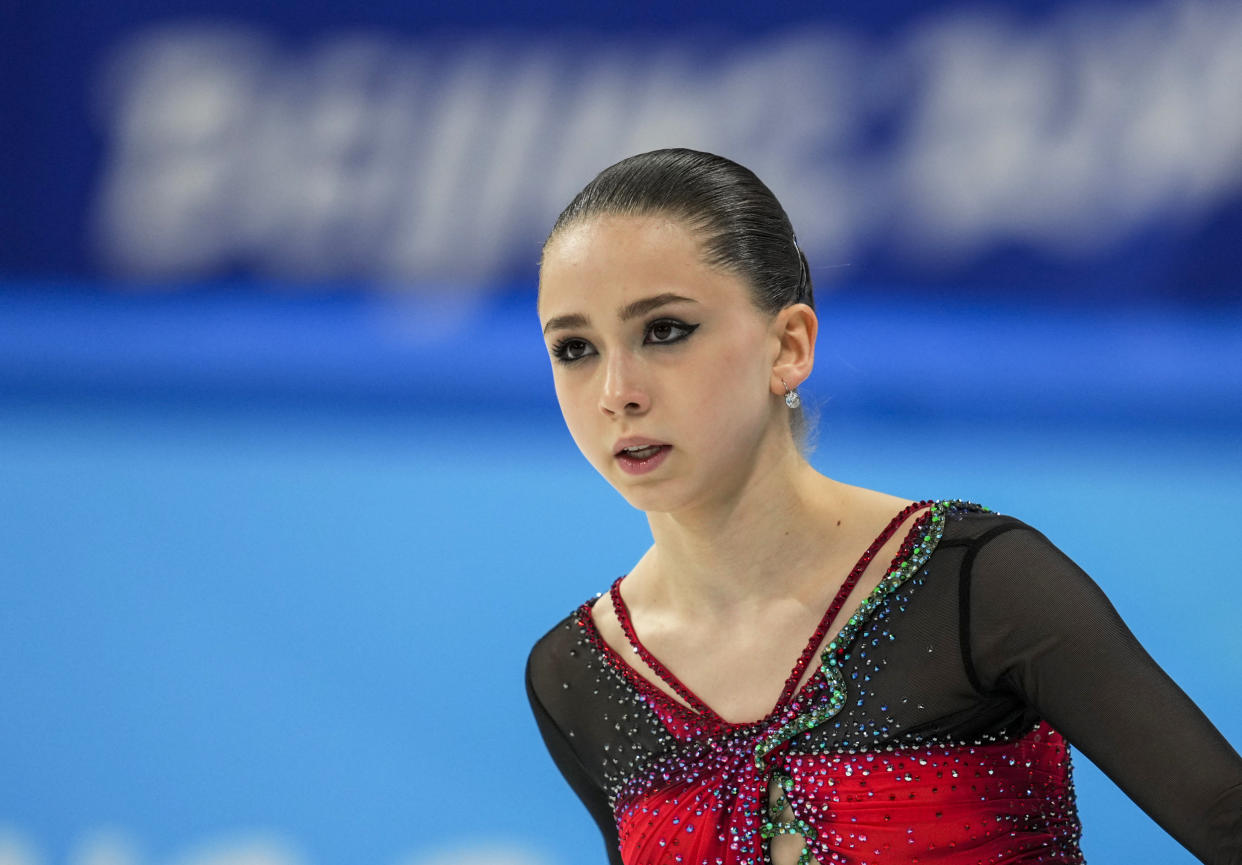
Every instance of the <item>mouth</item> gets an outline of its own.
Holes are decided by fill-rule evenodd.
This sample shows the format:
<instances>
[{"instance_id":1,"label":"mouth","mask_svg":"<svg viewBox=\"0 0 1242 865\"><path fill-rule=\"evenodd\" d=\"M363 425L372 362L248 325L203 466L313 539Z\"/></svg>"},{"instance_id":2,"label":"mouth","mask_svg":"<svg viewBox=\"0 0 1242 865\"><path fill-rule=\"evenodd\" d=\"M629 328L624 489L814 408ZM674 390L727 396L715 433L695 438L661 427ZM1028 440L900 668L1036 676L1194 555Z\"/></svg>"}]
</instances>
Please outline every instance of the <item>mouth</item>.
<instances>
[{"instance_id":1,"label":"mouth","mask_svg":"<svg viewBox=\"0 0 1242 865\"><path fill-rule=\"evenodd\" d=\"M652 444L624 448L616 452L615 457L623 470L631 474L641 474L652 470L662 463L672 449L672 445L662 445Z\"/></svg>"}]
</instances>

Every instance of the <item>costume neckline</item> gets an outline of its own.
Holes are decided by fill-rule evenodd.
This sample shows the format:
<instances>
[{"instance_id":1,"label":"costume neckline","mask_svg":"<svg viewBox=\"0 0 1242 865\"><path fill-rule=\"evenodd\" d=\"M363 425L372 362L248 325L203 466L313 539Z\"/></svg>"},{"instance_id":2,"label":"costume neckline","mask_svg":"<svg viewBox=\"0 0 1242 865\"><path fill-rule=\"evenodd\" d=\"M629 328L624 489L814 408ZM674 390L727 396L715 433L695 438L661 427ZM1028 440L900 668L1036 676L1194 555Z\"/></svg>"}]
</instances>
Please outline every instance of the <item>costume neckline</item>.
<instances>
[{"instance_id":1,"label":"costume neckline","mask_svg":"<svg viewBox=\"0 0 1242 865\"><path fill-rule=\"evenodd\" d=\"M625 574L615 580L610 589L613 610L632 649L658 678L672 689L686 704L680 703L618 655L600 636L591 617L589 603L585 609L585 618L604 650L612 655L630 678L648 692L701 723L717 729L734 730L764 726L780 715L792 701L812 685L816 678L813 674L799 689L798 684L859 579L879 551L911 515L936 503L932 499L909 503L896 514L862 554L841 585L796 662L774 707L763 717L755 721L735 722L726 720L702 700L642 644L636 632L620 590ZM902 544L885 572L885 577L900 565L906 544ZM907 539L926 523L927 510L907 532Z\"/></svg>"}]
</instances>

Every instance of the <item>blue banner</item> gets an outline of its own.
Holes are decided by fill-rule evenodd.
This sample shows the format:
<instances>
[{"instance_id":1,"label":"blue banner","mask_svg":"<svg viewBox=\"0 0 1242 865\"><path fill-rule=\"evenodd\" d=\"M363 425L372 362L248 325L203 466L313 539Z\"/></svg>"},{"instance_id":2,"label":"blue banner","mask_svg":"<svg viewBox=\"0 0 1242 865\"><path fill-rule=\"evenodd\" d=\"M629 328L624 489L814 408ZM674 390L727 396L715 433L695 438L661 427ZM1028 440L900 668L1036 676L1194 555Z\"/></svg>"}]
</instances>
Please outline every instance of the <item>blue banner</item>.
<instances>
[{"instance_id":1,"label":"blue banner","mask_svg":"<svg viewBox=\"0 0 1242 865\"><path fill-rule=\"evenodd\" d=\"M180 0L151 15L136 1L69 9L54 3L22 7L6 37L4 99L14 118L1 268L10 275L138 280L168 288L225 277L298 283L358 282L384 290L459 291L530 279L541 239L561 206L596 170L626 154L679 144L722 152L755 169L785 202L820 282L1007 292L1061 299L1237 299L1242 221L1242 112L1234 99L1242 44L1242 4L1235 2L932 4L880 4L825 14L808 3L759 13L739 3L686 4L656 20L620 10L495 4L452 11L381 2L360 10L279 2L197 4Z\"/></svg>"}]
</instances>

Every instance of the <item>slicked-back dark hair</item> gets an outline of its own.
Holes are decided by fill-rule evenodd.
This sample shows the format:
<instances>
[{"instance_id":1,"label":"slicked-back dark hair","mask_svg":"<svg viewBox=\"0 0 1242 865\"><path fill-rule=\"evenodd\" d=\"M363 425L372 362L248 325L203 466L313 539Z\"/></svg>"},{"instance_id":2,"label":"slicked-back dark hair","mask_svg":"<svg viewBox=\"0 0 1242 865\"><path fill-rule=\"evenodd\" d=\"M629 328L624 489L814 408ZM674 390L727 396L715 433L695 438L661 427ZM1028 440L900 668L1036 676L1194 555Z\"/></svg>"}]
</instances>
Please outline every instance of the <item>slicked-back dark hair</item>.
<instances>
[{"instance_id":1,"label":"slicked-back dark hair","mask_svg":"<svg viewBox=\"0 0 1242 865\"><path fill-rule=\"evenodd\" d=\"M751 300L760 311L772 315L797 302L814 306L813 288L807 259L798 245L791 222L774 194L752 171L724 157L700 151L678 148L657 150L628 157L603 170L578 193L557 219L543 248L568 227L594 217L609 215L662 215L680 220L700 236L706 264L740 275L751 287ZM801 407L790 412L790 424L795 440L805 452L811 449L807 420Z\"/></svg>"},{"instance_id":2,"label":"slicked-back dark hair","mask_svg":"<svg viewBox=\"0 0 1242 865\"><path fill-rule=\"evenodd\" d=\"M556 220L544 248L565 228L589 218L604 215L666 215L680 220L701 236L706 263L741 276L750 284L755 307L771 315L799 301L814 307L812 283L807 260L798 245L791 222L774 194L752 171L728 159L709 153L680 148L658 150L631 156L603 170L579 192Z\"/></svg>"}]
</instances>

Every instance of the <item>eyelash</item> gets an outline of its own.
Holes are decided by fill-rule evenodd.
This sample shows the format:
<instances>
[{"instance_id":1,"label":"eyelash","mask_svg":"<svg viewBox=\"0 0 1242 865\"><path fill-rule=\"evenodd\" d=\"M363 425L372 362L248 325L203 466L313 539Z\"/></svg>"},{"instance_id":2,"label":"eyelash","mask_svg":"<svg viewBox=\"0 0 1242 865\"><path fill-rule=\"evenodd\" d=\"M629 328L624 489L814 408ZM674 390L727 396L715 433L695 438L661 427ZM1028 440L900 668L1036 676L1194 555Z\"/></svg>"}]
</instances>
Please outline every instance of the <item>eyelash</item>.
<instances>
[{"instance_id":1,"label":"eyelash","mask_svg":"<svg viewBox=\"0 0 1242 865\"><path fill-rule=\"evenodd\" d=\"M676 344L686 339L698 328L699 324L690 324L673 319L664 318L651 322L647 327L645 333L648 337L655 328L664 325L684 332L670 339L648 343L645 339L645 344L661 346ZM569 365L590 356L589 354L572 357L568 356L569 346L578 343L589 345L586 340L576 337L566 337L556 342L553 346L551 351L560 363Z\"/></svg>"}]
</instances>

